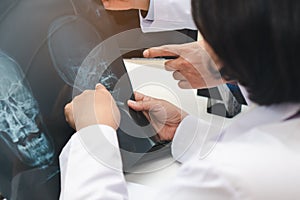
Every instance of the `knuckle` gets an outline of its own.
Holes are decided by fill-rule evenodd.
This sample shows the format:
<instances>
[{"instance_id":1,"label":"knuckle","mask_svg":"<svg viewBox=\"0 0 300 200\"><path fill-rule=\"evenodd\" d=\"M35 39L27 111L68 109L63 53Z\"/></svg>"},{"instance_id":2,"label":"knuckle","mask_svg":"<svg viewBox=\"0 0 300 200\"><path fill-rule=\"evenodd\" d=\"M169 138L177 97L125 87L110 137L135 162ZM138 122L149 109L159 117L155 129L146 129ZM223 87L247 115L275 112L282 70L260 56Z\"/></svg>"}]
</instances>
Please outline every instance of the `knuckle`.
<instances>
[{"instance_id":1,"label":"knuckle","mask_svg":"<svg viewBox=\"0 0 300 200\"><path fill-rule=\"evenodd\" d=\"M186 59L181 59L179 65L182 67L184 67L188 65L189 64L188 61L184 60Z\"/></svg>"},{"instance_id":2,"label":"knuckle","mask_svg":"<svg viewBox=\"0 0 300 200\"><path fill-rule=\"evenodd\" d=\"M64 111L65 113L69 112L70 109L68 105L67 104L64 108Z\"/></svg>"}]
</instances>

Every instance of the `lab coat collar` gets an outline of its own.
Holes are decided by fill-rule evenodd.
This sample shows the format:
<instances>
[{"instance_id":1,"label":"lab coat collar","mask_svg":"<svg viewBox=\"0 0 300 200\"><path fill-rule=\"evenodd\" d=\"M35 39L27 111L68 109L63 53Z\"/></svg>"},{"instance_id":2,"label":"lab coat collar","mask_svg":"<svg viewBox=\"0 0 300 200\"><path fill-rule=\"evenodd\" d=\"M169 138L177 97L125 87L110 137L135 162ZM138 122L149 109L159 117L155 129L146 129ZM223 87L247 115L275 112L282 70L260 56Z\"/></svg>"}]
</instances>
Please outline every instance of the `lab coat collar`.
<instances>
[{"instance_id":1,"label":"lab coat collar","mask_svg":"<svg viewBox=\"0 0 300 200\"><path fill-rule=\"evenodd\" d=\"M300 103L286 103L268 106L259 106L257 105L249 99L249 95L246 88L238 83L238 85L249 107L253 110L250 117L258 116L256 117L258 118L253 118L253 120L249 120L256 124L257 121L261 122L265 122L274 120L277 121L277 120L281 121L289 118L296 114L296 113L300 111ZM267 118L262 118L264 116ZM252 109L255 108L257 109Z\"/></svg>"},{"instance_id":2,"label":"lab coat collar","mask_svg":"<svg viewBox=\"0 0 300 200\"><path fill-rule=\"evenodd\" d=\"M281 104L267 106L258 106L254 107L247 112L239 116L234 123L233 123L224 131L222 135L221 140L225 141L230 140L235 137L243 133L250 131L251 129L266 125L278 123L287 120L297 114L300 110L300 104L290 103L285 103Z\"/></svg>"}]
</instances>

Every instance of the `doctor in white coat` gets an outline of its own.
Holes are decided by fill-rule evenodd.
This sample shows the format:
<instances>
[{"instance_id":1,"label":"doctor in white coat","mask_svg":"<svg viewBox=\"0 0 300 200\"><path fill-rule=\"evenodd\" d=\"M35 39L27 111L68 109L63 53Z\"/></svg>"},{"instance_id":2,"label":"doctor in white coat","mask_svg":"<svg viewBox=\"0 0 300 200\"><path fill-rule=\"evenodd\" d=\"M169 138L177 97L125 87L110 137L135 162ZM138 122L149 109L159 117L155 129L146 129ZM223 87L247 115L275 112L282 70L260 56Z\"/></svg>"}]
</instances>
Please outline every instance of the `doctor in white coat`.
<instances>
[{"instance_id":1,"label":"doctor in white coat","mask_svg":"<svg viewBox=\"0 0 300 200\"><path fill-rule=\"evenodd\" d=\"M300 95L299 91L300 85L300 57L297 50L299 45L300 28L300 2L296 0L275 1L255 0L234 0L225 3L217 0L192 0L193 14L197 25L208 44L215 52L223 66L220 70L224 78L237 80L244 86L249 94L249 98L258 106L238 118L234 123L221 132L221 136L210 141L215 144L213 149L205 156L201 153L207 144L203 143L203 136L213 125L186 113L168 102L136 93L136 102L129 101L128 105L133 109L143 111L159 134L162 139L173 140L172 151L174 158L183 164L176 177L170 184L161 189L152 199L192 199L220 200L229 199L280 200L284 199L293 200L300 199L299 187L300 183ZM122 165L116 133L120 118L118 109L109 92L101 85L97 85L95 90L86 91L74 99L65 109L67 120L77 131L64 148L60 156L61 176L61 199L103 199L107 200L128 199L126 184L122 170Z\"/></svg>"}]
</instances>

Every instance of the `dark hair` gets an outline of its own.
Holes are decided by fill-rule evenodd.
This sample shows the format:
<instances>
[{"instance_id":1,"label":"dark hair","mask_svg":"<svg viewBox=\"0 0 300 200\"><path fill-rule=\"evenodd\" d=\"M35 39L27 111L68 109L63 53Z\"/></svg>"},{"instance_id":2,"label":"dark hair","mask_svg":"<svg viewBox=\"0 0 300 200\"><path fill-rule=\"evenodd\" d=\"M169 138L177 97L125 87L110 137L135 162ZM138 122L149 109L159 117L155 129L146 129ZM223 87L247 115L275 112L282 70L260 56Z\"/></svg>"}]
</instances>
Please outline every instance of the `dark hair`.
<instances>
[{"instance_id":1,"label":"dark hair","mask_svg":"<svg viewBox=\"0 0 300 200\"><path fill-rule=\"evenodd\" d=\"M224 74L224 78L237 80L247 88L251 100L261 105L268 105L286 102L300 102L300 0L196 0L192 0L192 8L194 20L203 36L223 62L222 75Z\"/></svg>"}]
</instances>

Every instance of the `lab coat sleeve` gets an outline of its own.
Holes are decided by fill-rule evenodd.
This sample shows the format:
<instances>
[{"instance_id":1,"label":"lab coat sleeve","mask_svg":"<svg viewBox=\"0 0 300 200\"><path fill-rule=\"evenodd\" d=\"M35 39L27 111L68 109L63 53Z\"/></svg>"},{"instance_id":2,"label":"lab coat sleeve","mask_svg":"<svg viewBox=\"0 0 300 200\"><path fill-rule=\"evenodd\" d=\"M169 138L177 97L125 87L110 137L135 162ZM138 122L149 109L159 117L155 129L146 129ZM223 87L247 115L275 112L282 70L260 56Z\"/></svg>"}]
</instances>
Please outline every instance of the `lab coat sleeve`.
<instances>
[{"instance_id":1,"label":"lab coat sleeve","mask_svg":"<svg viewBox=\"0 0 300 200\"><path fill-rule=\"evenodd\" d=\"M182 0L150 0L150 4L147 16L143 17L140 11L140 25L143 32L155 32L175 30L186 29L197 30L196 26L193 20L191 12L191 1L189 0L186 1Z\"/></svg>"},{"instance_id":2,"label":"lab coat sleeve","mask_svg":"<svg viewBox=\"0 0 300 200\"><path fill-rule=\"evenodd\" d=\"M179 125L175 133L172 144L171 148L174 159L182 163L183 163L195 157L200 158L204 158L213 148L220 138L224 129L224 120L221 118L216 117L216 118L212 117L211 121L206 121L194 116L190 115L183 119L183 120Z\"/></svg>"},{"instance_id":3,"label":"lab coat sleeve","mask_svg":"<svg viewBox=\"0 0 300 200\"><path fill-rule=\"evenodd\" d=\"M122 171L122 164L116 132L110 127L103 125L95 125L83 129L73 135L61 153L60 157L61 179L61 189L60 200L65 200L100 199L107 200L128 199L126 184Z\"/></svg>"},{"instance_id":4,"label":"lab coat sleeve","mask_svg":"<svg viewBox=\"0 0 300 200\"><path fill-rule=\"evenodd\" d=\"M64 148L60 156L61 178L61 191L60 200L77 200L88 199L107 200L128 199L127 185L122 172L121 156L119 150L118 143L115 131L110 127L102 125L94 125L81 130L72 136L72 137ZM226 178L222 177L222 173L213 165L209 162L199 160L194 158L185 163L180 169L175 179L160 190L150 194L145 194L144 199L180 200L184 199L195 200L201 199L216 200L238 199L239 194ZM196 118L190 116L185 120L196 120ZM182 127L186 125L181 124Z\"/></svg>"},{"instance_id":5,"label":"lab coat sleeve","mask_svg":"<svg viewBox=\"0 0 300 200\"><path fill-rule=\"evenodd\" d=\"M182 166L177 174L176 178L172 180L171 184L167 185L163 188L155 195L154 195L153 199L174 200L180 200L184 199L193 200L230 200L247 199L245 198L241 198L241 191L238 189L226 178L218 167L210 162L205 161L197 159L191 159Z\"/></svg>"}]
</instances>

